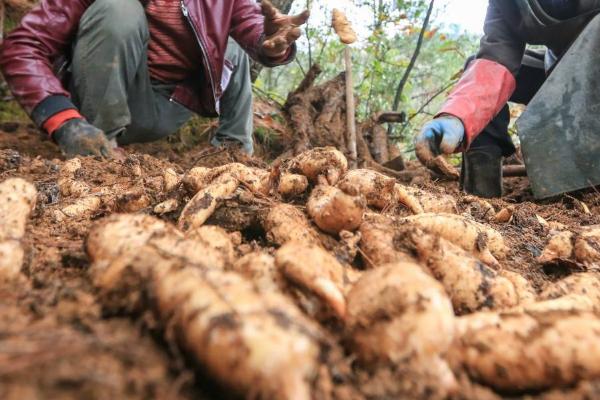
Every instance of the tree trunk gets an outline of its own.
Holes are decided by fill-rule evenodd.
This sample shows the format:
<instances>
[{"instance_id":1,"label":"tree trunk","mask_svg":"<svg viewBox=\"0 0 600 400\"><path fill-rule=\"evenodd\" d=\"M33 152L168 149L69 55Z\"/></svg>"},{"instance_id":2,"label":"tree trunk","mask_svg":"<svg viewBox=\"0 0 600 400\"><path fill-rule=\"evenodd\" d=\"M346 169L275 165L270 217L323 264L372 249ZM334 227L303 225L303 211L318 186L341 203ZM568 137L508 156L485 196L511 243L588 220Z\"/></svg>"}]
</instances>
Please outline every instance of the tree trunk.
<instances>
[{"instance_id":1,"label":"tree trunk","mask_svg":"<svg viewBox=\"0 0 600 400\"><path fill-rule=\"evenodd\" d=\"M271 3L283 13L288 14L293 4L294 0L271 0ZM252 60L251 69L251 73L252 83L256 80L263 67L262 65Z\"/></svg>"}]
</instances>

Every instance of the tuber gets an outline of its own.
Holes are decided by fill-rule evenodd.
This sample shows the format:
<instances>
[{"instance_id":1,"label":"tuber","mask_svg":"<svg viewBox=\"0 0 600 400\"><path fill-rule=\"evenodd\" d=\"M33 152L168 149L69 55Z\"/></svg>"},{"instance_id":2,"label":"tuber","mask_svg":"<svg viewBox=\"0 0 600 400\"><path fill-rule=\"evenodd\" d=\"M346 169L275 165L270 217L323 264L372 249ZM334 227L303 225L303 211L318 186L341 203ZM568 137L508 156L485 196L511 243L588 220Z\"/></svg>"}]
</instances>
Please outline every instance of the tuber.
<instances>
[{"instance_id":1,"label":"tuber","mask_svg":"<svg viewBox=\"0 0 600 400\"><path fill-rule=\"evenodd\" d=\"M294 206L282 203L272 207L264 219L263 224L267 238L270 242L281 246L289 241L297 241L307 244L320 244L319 234L311 225L309 221L304 214Z\"/></svg>"},{"instance_id":2,"label":"tuber","mask_svg":"<svg viewBox=\"0 0 600 400\"><path fill-rule=\"evenodd\" d=\"M362 221L366 206L365 200L361 197L350 196L336 187L320 185L313 190L307 203L307 209L308 213L318 227L325 232L336 235L341 231L353 231L359 228Z\"/></svg>"},{"instance_id":3,"label":"tuber","mask_svg":"<svg viewBox=\"0 0 600 400\"><path fill-rule=\"evenodd\" d=\"M451 242L476 255L480 260L489 265L494 266L498 266L498 259L502 259L506 257L508 249L501 234L492 228L461 216L447 213L434 214L428 213L405 218L401 221L408 225L420 228L432 234L437 235Z\"/></svg>"},{"instance_id":4,"label":"tuber","mask_svg":"<svg viewBox=\"0 0 600 400\"><path fill-rule=\"evenodd\" d=\"M302 153L287 162L285 169L292 173L298 173L307 177L310 182L314 184L319 183L326 183L330 185L335 185L348 169L348 163L346 157L338 150L332 147L324 147L322 148L316 148Z\"/></svg>"},{"instance_id":5,"label":"tuber","mask_svg":"<svg viewBox=\"0 0 600 400\"><path fill-rule=\"evenodd\" d=\"M452 358L460 360L459 364L465 368L473 379L500 390L514 392L532 391L572 385L583 379L597 379L600 375L600 321L594 314L557 312L551 312L528 314L515 313L499 315L489 315L482 319L476 314L462 318L479 318L482 322L470 324L459 338L452 351Z\"/></svg>"},{"instance_id":6,"label":"tuber","mask_svg":"<svg viewBox=\"0 0 600 400\"><path fill-rule=\"evenodd\" d=\"M346 301L343 294L344 286L344 267L337 261L335 257L319 246L306 244L298 242L288 242L275 253L275 262L282 275L289 280L321 298L327 303L339 318L344 318L346 309Z\"/></svg>"},{"instance_id":7,"label":"tuber","mask_svg":"<svg viewBox=\"0 0 600 400\"><path fill-rule=\"evenodd\" d=\"M308 179L303 175L293 174L287 173L283 173L279 178L278 188L277 190L280 195L285 198L289 198L301 195L303 193L308 189Z\"/></svg>"},{"instance_id":8,"label":"tuber","mask_svg":"<svg viewBox=\"0 0 600 400\"><path fill-rule=\"evenodd\" d=\"M199 191L195 195L184 208L180 216L178 224L179 228L183 230L187 230L198 227L203 225L206 221L214 212L219 205L221 200L233 194L239 185L239 181L230 174L226 173L217 178L207 186Z\"/></svg>"},{"instance_id":9,"label":"tuber","mask_svg":"<svg viewBox=\"0 0 600 400\"><path fill-rule=\"evenodd\" d=\"M0 280L6 279L11 280L18 277L23 263L25 254L21 242L25 235L26 225L30 215L35 207L37 198L37 191L32 184L20 178L11 178L0 183Z\"/></svg>"},{"instance_id":10,"label":"tuber","mask_svg":"<svg viewBox=\"0 0 600 400\"><path fill-rule=\"evenodd\" d=\"M358 169L347 172L336 186L346 193L353 196L362 195L365 197L368 205L380 210L392 205L395 200L395 194L394 190L395 180L375 171L364 169Z\"/></svg>"},{"instance_id":11,"label":"tuber","mask_svg":"<svg viewBox=\"0 0 600 400\"><path fill-rule=\"evenodd\" d=\"M419 265L407 262L386 264L374 270L365 272L347 295L347 324L349 337L353 344L353 349L364 363L384 363L399 364L411 358L430 358L442 355L448 350L454 335L454 315L451 303L441 285L423 271Z\"/></svg>"},{"instance_id":12,"label":"tuber","mask_svg":"<svg viewBox=\"0 0 600 400\"><path fill-rule=\"evenodd\" d=\"M353 29L349 21L346 16L340 9L334 8L332 14L332 25L336 33L339 37L342 43L347 44L351 44L356 42L357 38L356 34Z\"/></svg>"},{"instance_id":13,"label":"tuber","mask_svg":"<svg viewBox=\"0 0 600 400\"><path fill-rule=\"evenodd\" d=\"M452 301L456 314L463 314L488 309L503 309L515 306L519 303L520 297L516 287L511 281L498 273L461 248L439 237L415 232L411 236L420 259L429 269L435 278L441 282Z\"/></svg>"}]
</instances>

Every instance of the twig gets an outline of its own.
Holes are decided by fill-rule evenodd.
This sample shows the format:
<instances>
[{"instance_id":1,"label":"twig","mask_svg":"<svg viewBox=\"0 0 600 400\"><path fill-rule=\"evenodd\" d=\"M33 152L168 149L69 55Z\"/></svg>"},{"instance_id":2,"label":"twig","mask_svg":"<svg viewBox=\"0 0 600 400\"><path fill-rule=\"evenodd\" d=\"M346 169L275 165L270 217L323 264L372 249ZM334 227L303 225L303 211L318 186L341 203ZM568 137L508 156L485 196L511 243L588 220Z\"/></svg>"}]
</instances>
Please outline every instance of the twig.
<instances>
[{"instance_id":1,"label":"twig","mask_svg":"<svg viewBox=\"0 0 600 400\"><path fill-rule=\"evenodd\" d=\"M346 110L348 134L348 149L352 168L356 168L357 158L356 124L355 115L354 90L353 84L352 65L351 50L350 46L346 46L344 51L346 72Z\"/></svg>"},{"instance_id":2,"label":"twig","mask_svg":"<svg viewBox=\"0 0 600 400\"><path fill-rule=\"evenodd\" d=\"M420 54L426 31L430 21L434 6L435 0L431 0L427 13L422 26L416 46L410 61L397 87L395 96L392 108L392 111L398 111L398 109L402 94L405 86ZM388 125L388 136L391 136L392 130L392 125Z\"/></svg>"},{"instance_id":3,"label":"twig","mask_svg":"<svg viewBox=\"0 0 600 400\"><path fill-rule=\"evenodd\" d=\"M402 138L404 132L414 118L423 112L427 106L428 106L438 97L445 92L457 82L456 80L452 80L451 82L446 85L441 89L431 96L426 102L422 104L416 112L410 115L410 116L403 126L399 134L391 137L395 139Z\"/></svg>"}]
</instances>

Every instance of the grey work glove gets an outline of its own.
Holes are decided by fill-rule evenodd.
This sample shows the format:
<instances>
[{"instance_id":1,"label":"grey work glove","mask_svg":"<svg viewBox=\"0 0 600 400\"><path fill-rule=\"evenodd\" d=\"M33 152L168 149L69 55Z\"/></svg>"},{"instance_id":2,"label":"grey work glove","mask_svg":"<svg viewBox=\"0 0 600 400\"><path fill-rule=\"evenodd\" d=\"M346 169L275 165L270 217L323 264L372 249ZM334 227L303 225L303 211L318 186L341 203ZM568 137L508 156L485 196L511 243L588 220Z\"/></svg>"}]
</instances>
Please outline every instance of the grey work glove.
<instances>
[{"instance_id":1,"label":"grey work glove","mask_svg":"<svg viewBox=\"0 0 600 400\"><path fill-rule=\"evenodd\" d=\"M105 158L112 158L113 154L111 145L109 141L101 130L88 123L85 119L70 119L57 129L52 135L53 138L67 157L84 156L97 156Z\"/></svg>"}]
</instances>

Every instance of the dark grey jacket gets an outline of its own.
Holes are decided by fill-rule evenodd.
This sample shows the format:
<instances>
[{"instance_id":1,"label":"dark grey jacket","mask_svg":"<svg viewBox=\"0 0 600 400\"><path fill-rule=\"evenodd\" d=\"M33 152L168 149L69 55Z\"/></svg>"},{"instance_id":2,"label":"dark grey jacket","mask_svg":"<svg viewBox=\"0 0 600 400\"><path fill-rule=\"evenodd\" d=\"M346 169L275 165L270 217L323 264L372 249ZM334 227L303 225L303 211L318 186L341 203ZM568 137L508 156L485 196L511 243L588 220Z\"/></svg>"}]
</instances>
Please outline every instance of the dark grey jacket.
<instances>
[{"instance_id":1,"label":"dark grey jacket","mask_svg":"<svg viewBox=\"0 0 600 400\"><path fill-rule=\"evenodd\" d=\"M577 16L566 20L557 20L544 11L539 0L489 0L488 9L484 29L485 34L481 40L480 48L477 58L490 60L503 65L516 75L521 65L526 45L543 45L549 48L559 59L582 31L592 18L600 13L600 0L571 0L577 2Z\"/></svg>"}]
</instances>

